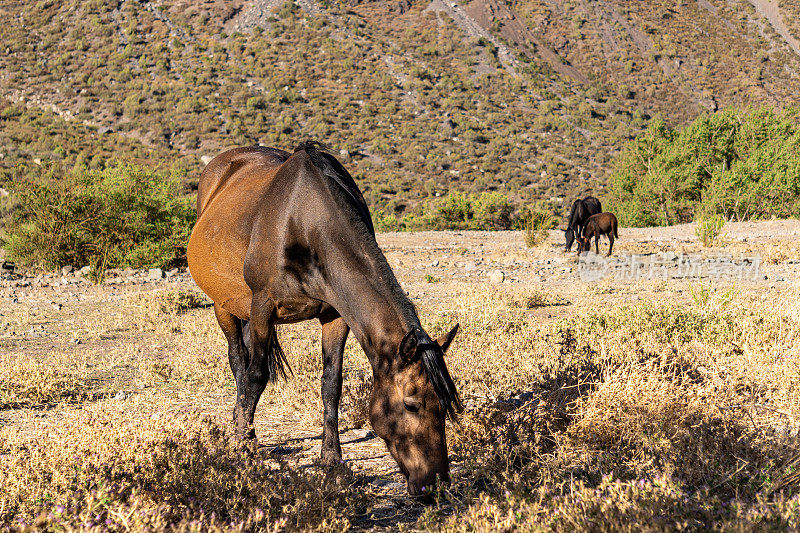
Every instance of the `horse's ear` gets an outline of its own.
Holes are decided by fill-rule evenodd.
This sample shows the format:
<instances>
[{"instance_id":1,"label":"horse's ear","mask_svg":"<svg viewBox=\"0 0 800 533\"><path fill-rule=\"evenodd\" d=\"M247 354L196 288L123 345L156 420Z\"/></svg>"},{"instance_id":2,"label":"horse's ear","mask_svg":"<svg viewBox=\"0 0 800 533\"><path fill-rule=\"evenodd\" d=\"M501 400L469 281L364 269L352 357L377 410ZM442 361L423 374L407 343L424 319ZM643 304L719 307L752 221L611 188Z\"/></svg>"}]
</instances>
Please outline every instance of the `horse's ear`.
<instances>
[{"instance_id":1,"label":"horse's ear","mask_svg":"<svg viewBox=\"0 0 800 533\"><path fill-rule=\"evenodd\" d=\"M458 322L449 332L440 336L436 341L442 349L443 353L446 352L456 334L459 327Z\"/></svg>"},{"instance_id":2,"label":"horse's ear","mask_svg":"<svg viewBox=\"0 0 800 533\"><path fill-rule=\"evenodd\" d=\"M410 363L416 355L417 339L414 329L411 329L402 339L399 345L398 354L404 363Z\"/></svg>"}]
</instances>

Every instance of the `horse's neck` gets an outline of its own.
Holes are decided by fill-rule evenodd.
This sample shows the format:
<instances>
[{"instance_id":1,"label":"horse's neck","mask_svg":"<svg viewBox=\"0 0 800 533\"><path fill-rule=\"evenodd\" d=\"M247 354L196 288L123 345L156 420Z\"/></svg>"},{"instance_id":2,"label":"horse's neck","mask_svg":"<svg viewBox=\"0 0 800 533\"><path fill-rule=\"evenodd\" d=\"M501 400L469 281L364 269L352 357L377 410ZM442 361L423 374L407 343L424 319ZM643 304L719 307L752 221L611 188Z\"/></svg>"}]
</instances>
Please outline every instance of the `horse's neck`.
<instances>
[{"instance_id":1,"label":"horse's neck","mask_svg":"<svg viewBox=\"0 0 800 533\"><path fill-rule=\"evenodd\" d=\"M353 262L355 251L343 248L336 251L344 260L340 264L351 264L352 268L329 270L330 291L329 302L345 320L362 346L375 370L391 367L397 354L397 349L404 335L413 328L419 328L420 324L414 307L399 284L379 248L376 244L358 249L364 259Z\"/></svg>"}]
</instances>

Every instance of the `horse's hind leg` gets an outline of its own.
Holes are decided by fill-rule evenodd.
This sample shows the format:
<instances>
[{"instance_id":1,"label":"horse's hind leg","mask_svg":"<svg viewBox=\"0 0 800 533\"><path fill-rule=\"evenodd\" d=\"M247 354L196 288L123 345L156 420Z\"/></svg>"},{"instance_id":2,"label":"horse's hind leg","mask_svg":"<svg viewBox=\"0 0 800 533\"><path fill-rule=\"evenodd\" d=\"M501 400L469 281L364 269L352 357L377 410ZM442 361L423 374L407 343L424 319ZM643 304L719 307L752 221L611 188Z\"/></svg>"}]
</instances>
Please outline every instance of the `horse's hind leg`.
<instances>
[{"instance_id":1,"label":"horse's hind leg","mask_svg":"<svg viewBox=\"0 0 800 533\"><path fill-rule=\"evenodd\" d=\"M225 336L228 343L228 351L229 363L233 372L237 390L237 400L234 409L234 421L237 422L240 417L239 408L239 396L243 394L245 372L249 364L250 357L244 332L247 323L226 311L219 305L215 303L214 307L216 318ZM255 435L245 435L244 432L239 432L242 437Z\"/></svg>"},{"instance_id":2,"label":"horse's hind leg","mask_svg":"<svg viewBox=\"0 0 800 533\"><path fill-rule=\"evenodd\" d=\"M279 373L285 375L286 360L278 341L275 324L274 305L268 297L262 294L253 294L249 324L250 342L250 359L242 374L241 387L237 387L237 404L234 412L238 432L246 437L255 438L254 421L254 415L260 397L269 381L274 381Z\"/></svg>"},{"instance_id":3,"label":"horse's hind leg","mask_svg":"<svg viewBox=\"0 0 800 533\"><path fill-rule=\"evenodd\" d=\"M608 235L610 243L609 244L609 249L608 256L611 256L613 248L614 241L614 237L613 232L610 232Z\"/></svg>"},{"instance_id":4,"label":"horse's hind leg","mask_svg":"<svg viewBox=\"0 0 800 533\"><path fill-rule=\"evenodd\" d=\"M324 408L324 414L321 450L321 463L328 465L334 465L342 460L338 423L338 411L342 388L342 366L345 343L349 332L349 327L342 318L338 316L331 318L320 318L322 325L322 347L323 363L322 386L321 390Z\"/></svg>"}]
</instances>

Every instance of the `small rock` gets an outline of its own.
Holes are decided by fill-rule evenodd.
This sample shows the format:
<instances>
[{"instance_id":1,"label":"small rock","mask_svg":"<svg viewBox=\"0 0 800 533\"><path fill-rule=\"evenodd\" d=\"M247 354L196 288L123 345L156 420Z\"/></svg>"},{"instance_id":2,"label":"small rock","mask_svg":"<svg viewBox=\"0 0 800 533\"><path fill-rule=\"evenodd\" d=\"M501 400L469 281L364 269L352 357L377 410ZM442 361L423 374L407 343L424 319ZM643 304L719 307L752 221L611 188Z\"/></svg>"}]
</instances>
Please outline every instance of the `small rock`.
<instances>
[{"instance_id":1,"label":"small rock","mask_svg":"<svg viewBox=\"0 0 800 533\"><path fill-rule=\"evenodd\" d=\"M203 155L205 156L201 156L201 161L204 165L208 165L213 159L213 156Z\"/></svg>"},{"instance_id":2,"label":"small rock","mask_svg":"<svg viewBox=\"0 0 800 533\"><path fill-rule=\"evenodd\" d=\"M164 272L159 268L153 268L148 270L148 279L153 280L158 280L163 278L164 276Z\"/></svg>"},{"instance_id":3,"label":"small rock","mask_svg":"<svg viewBox=\"0 0 800 533\"><path fill-rule=\"evenodd\" d=\"M7 189L3 188L0 187L0 197L8 197L10 193L9 192Z\"/></svg>"},{"instance_id":4,"label":"small rock","mask_svg":"<svg viewBox=\"0 0 800 533\"><path fill-rule=\"evenodd\" d=\"M489 278L490 282L495 283L502 283L505 279L505 274L503 271L499 270L495 270L490 273Z\"/></svg>"},{"instance_id":5,"label":"small rock","mask_svg":"<svg viewBox=\"0 0 800 533\"><path fill-rule=\"evenodd\" d=\"M436 267L439 266L440 263L439 260L434 260L431 264L432 267Z\"/></svg>"},{"instance_id":6,"label":"small rock","mask_svg":"<svg viewBox=\"0 0 800 533\"><path fill-rule=\"evenodd\" d=\"M477 267L476 263L472 261L469 261L464 265L464 269L467 271L471 271L476 269Z\"/></svg>"},{"instance_id":7,"label":"small rock","mask_svg":"<svg viewBox=\"0 0 800 533\"><path fill-rule=\"evenodd\" d=\"M350 156L350 155L349 151L345 149L341 149L339 152L340 157L345 158L349 158Z\"/></svg>"},{"instance_id":8,"label":"small rock","mask_svg":"<svg viewBox=\"0 0 800 533\"><path fill-rule=\"evenodd\" d=\"M127 397L126 393L124 391L120 391L115 394L114 399L121 401L126 399Z\"/></svg>"},{"instance_id":9,"label":"small rock","mask_svg":"<svg viewBox=\"0 0 800 533\"><path fill-rule=\"evenodd\" d=\"M166 277L170 278L178 274L179 270L178 268L174 268L166 272Z\"/></svg>"},{"instance_id":10,"label":"small rock","mask_svg":"<svg viewBox=\"0 0 800 533\"><path fill-rule=\"evenodd\" d=\"M83 276L85 276L89 274L92 270L91 266L87 266L89 265L83 267L79 270L79 274Z\"/></svg>"},{"instance_id":11,"label":"small rock","mask_svg":"<svg viewBox=\"0 0 800 533\"><path fill-rule=\"evenodd\" d=\"M55 302L51 302L51 308L52 306L53 310L60 311L62 308L62 304L60 303Z\"/></svg>"}]
</instances>

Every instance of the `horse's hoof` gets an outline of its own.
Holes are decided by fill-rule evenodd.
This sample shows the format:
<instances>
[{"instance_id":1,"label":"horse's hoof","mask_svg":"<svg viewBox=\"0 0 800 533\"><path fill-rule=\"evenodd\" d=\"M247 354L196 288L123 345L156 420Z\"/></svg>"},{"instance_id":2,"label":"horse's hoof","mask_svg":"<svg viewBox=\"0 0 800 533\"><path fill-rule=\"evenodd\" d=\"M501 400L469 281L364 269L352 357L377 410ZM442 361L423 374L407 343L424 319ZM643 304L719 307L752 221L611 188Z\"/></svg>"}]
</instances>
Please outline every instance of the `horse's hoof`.
<instances>
[{"instance_id":1,"label":"horse's hoof","mask_svg":"<svg viewBox=\"0 0 800 533\"><path fill-rule=\"evenodd\" d=\"M324 453L324 451L316 461L320 466L331 468L340 466L345 464L340 454L337 454L333 452L329 453Z\"/></svg>"}]
</instances>

